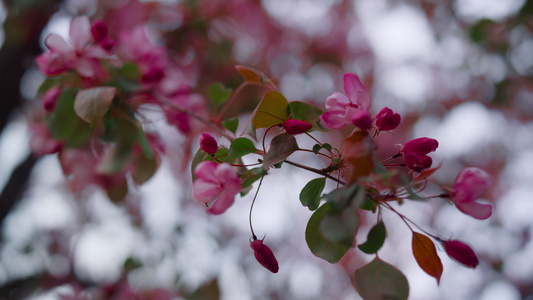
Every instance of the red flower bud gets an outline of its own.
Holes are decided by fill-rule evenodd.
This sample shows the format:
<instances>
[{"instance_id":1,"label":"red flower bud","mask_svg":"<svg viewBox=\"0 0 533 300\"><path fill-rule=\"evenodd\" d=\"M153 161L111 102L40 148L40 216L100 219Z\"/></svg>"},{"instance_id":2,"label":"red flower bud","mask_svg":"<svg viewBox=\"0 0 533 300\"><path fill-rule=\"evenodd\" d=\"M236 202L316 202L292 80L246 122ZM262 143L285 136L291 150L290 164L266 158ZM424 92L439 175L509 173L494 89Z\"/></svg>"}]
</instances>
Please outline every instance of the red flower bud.
<instances>
[{"instance_id":1,"label":"red flower bud","mask_svg":"<svg viewBox=\"0 0 533 300\"><path fill-rule=\"evenodd\" d=\"M255 240L250 243L250 247L254 250L254 254L258 262L264 267L273 273L277 273L279 269L278 263L273 253L269 247L263 244L263 240Z\"/></svg>"},{"instance_id":2,"label":"red flower bud","mask_svg":"<svg viewBox=\"0 0 533 300\"><path fill-rule=\"evenodd\" d=\"M311 129L312 125L309 123L304 121L293 119L289 119L282 125L285 129L288 134L294 135L304 133Z\"/></svg>"},{"instance_id":3,"label":"red flower bud","mask_svg":"<svg viewBox=\"0 0 533 300\"><path fill-rule=\"evenodd\" d=\"M438 141L434 139L425 137L416 139L410 141L405 144L401 151L404 155L404 160L407 167L412 170L418 172L422 171L424 169L431 167L432 161L431 157L427 156L428 153L435 151L438 146Z\"/></svg>"},{"instance_id":4,"label":"red flower bud","mask_svg":"<svg viewBox=\"0 0 533 300\"><path fill-rule=\"evenodd\" d=\"M467 245L460 241L456 240L449 240L447 241L442 241L445 250L449 257L466 266L472 268L476 268L479 263L478 259L474 251Z\"/></svg>"},{"instance_id":5,"label":"red flower bud","mask_svg":"<svg viewBox=\"0 0 533 300\"><path fill-rule=\"evenodd\" d=\"M401 121L401 116L397 113L387 107L384 107L376 116L376 125L379 131L388 131L393 130L398 127Z\"/></svg>"},{"instance_id":6,"label":"red flower bud","mask_svg":"<svg viewBox=\"0 0 533 300\"><path fill-rule=\"evenodd\" d=\"M355 113L354 114L352 118L352 122L354 125L362 130L366 131L371 129L373 121L371 115L366 111L360 110Z\"/></svg>"},{"instance_id":7,"label":"red flower bud","mask_svg":"<svg viewBox=\"0 0 533 300\"><path fill-rule=\"evenodd\" d=\"M43 103L43 107L47 112L51 112L55 107L58 99L61 93L61 89L56 86L51 88L44 94L42 102Z\"/></svg>"},{"instance_id":8,"label":"red flower bud","mask_svg":"<svg viewBox=\"0 0 533 300\"><path fill-rule=\"evenodd\" d=\"M91 32L92 36L95 41L95 42L99 43L107 38L108 33L108 29L106 24L101 20L97 20L92 24L91 28Z\"/></svg>"},{"instance_id":9,"label":"red flower bud","mask_svg":"<svg viewBox=\"0 0 533 300\"><path fill-rule=\"evenodd\" d=\"M208 133L202 133L202 134L199 139L200 148L205 152L212 155L216 153L218 150L218 145L215 139Z\"/></svg>"}]
</instances>

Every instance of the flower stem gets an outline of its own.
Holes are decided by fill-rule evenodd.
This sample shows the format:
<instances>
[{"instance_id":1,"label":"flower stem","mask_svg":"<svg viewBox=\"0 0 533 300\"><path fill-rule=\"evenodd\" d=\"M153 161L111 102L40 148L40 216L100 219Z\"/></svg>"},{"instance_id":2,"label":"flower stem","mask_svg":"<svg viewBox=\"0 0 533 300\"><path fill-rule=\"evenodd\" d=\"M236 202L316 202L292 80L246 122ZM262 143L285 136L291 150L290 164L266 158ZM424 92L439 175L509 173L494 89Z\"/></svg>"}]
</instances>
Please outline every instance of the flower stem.
<instances>
[{"instance_id":1,"label":"flower stem","mask_svg":"<svg viewBox=\"0 0 533 300\"><path fill-rule=\"evenodd\" d=\"M308 171L313 172L320 175L324 176L336 182L341 184L346 185L347 184L343 181L334 177L328 173L322 170L310 167L294 162L287 160L285 160L285 163L292 165L296 167L304 169Z\"/></svg>"},{"instance_id":2,"label":"flower stem","mask_svg":"<svg viewBox=\"0 0 533 300\"><path fill-rule=\"evenodd\" d=\"M250 208L249 217L249 223L252 235L253 240L257 240L257 237L254 232L252 224L252 213L253 207L255 203L257 196L263 181L264 177L265 176L262 176L259 183L258 187L255 194Z\"/></svg>"}]
</instances>

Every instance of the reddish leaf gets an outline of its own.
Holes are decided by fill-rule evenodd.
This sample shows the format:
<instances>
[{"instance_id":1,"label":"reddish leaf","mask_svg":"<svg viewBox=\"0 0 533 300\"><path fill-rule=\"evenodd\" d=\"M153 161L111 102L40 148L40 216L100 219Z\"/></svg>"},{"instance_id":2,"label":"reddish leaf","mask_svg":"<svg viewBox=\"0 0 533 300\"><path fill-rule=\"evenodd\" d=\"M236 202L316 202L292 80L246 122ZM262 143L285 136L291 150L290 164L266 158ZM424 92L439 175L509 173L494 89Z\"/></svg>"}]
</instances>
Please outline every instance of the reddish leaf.
<instances>
[{"instance_id":1,"label":"reddish leaf","mask_svg":"<svg viewBox=\"0 0 533 300\"><path fill-rule=\"evenodd\" d=\"M431 239L424 235L413 231L412 247L413 253L416 260L420 267L427 273L431 276L437 279L438 284L443 271L443 267L440 259L436 251L434 244Z\"/></svg>"},{"instance_id":2,"label":"reddish leaf","mask_svg":"<svg viewBox=\"0 0 533 300\"><path fill-rule=\"evenodd\" d=\"M346 163L347 179L347 183L349 184L353 183L360 177L366 176L370 174L374 166L373 159L374 142L371 136L365 131L355 131L344 141L343 154Z\"/></svg>"},{"instance_id":3,"label":"reddish leaf","mask_svg":"<svg viewBox=\"0 0 533 300\"><path fill-rule=\"evenodd\" d=\"M272 81L271 79L270 79L261 72L251 68L240 65L236 65L235 67L240 74L245 80L247 82L251 84L262 85L266 86L271 89L275 91L276 87Z\"/></svg>"}]
</instances>

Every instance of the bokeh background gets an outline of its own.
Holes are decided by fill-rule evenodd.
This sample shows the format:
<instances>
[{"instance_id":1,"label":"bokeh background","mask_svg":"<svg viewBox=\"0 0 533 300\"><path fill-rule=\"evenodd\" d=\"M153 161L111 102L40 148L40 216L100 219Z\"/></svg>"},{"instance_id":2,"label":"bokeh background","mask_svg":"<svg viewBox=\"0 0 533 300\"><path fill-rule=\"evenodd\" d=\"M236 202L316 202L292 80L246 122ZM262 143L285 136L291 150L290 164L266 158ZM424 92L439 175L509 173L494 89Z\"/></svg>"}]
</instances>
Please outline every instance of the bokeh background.
<instances>
[{"instance_id":1,"label":"bokeh background","mask_svg":"<svg viewBox=\"0 0 533 300\"><path fill-rule=\"evenodd\" d=\"M386 105L403 116L402 126L392 135L380 135L382 145L402 144L413 138L425 136L439 140L439 149L431 156L442 165L426 193L438 193L439 184L451 186L456 175L465 166L479 166L492 174L498 180L483 200L494 203L494 215L483 222L462 214L442 200L407 203L398 208L409 218L436 235L464 240L476 250L482 263L474 270L466 269L441 254L444 270L440 285L417 266L410 251L410 232L396 215L384 214L389 236L379 256L403 270L411 285L410 299L522 299L533 300L533 77L533 2L524 0L351 0L177 1L89 0L4 0L0 14L3 24L0 58L0 216L1 226L0 267L0 299L59 299L60 294L86 299L107 299L102 295L113 294L112 299L173 299L198 299L360 299L350 283L350 272L374 258L353 250L336 266L313 256L305 245L304 231L311 212L299 203L298 192L314 175L287 166L266 177L254 210L254 225L257 235L265 235L280 264L280 273L273 275L258 265L249 246L248 210L252 195L241 198L222 216L207 216L201 206L192 201L187 167L179 164L186 138L154 113L152 126L160 131L169 151L159 171L149 182L131 192L124 204L114 204L98 189L75 197L68 191L56 155L35 158L29 151L30 134L27 123L28 108L35 104L37 88L45 78L37 70L33 59L44 50L43 40L50 31L67 37L70 19L80 13L96 18L111 18L108 12L136 11L143 16L156 44L165 45L176 59L190 60L191 74L199 92L215 79L230 84L239 80L233 68L236 63L258 68L273 78L289 101L308 100L323 108L325 98L334 91L342 91L342 73L357 72L372 96L374 114ZM369 219L360 228L357 238L363 240L374 219Z\"/></svg>"}]
</instances>

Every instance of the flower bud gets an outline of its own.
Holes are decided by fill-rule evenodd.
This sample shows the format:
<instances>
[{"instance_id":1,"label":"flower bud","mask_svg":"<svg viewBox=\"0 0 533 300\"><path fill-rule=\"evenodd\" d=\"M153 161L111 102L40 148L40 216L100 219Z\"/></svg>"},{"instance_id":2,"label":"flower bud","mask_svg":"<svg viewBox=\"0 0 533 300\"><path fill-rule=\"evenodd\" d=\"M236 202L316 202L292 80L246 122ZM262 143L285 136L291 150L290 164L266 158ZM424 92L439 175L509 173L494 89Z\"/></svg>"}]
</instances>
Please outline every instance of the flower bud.
<instances>
[{"instance_id":1,"label":"flower bud","mask_svg":"<svg viewBox=\"0 0 533 300\"><path fill-rule=\"evenodd\" d=\"M108 33L108 29L106 24L101 20L97 20L92 24L91 28L91 32L92 36L96 43L99 43L107 38Z\"/></svg>"},{"instance_id":2,"label":"flower bud","mask_svg":"<svg viewBox=\"0 0 533 300\"><path fill-rule=\"evenodd\" d=\"M474 251L467 245L460 241L456 240L448 240L446 241L442 241L445 250L449 257L466 266L472 268L476 268L479 263L479 261Z\"/></svg>"},{"instance_id":3,"label":"flower bud","mask_svg":"<svg viewBox=\"0 0 533 300\"><path fill-rule=\"evenodd\" d=\"M289 119L282 125L286 131L288 133L292 135L300 134L306 132L312 128L312 125L309 123L304 121L293 119Z\"/></svg>"},{"instance_id":4,"label":"flower bud","mask_svg":"<svg viewBox=\"0 0 533 300\"><path fill-rule=\"evenodd\" d=\"M431 157L427 156L428 153L435 151L438 146L438 142L437 140L425 137L420 138L416 139L410 141L405 144L401 151L404 155L404 159L406 166L410 169L414 171L419 172L427 168L431 167L432 161Z\"/></svg>"},{"instance_id":5,"label":"flower bud","mask_svg":"<svg viewBox=\"0 0 533 300\"><path fill-rule=\"evenodd\" d=\"M43 107L46 112L50 112L53 111L56 105L58 99L61 93L61 89L56 86L51 88L44 94L42 102L43 103Z\"/></svg>"},{"instance_id":6,"label":"flower bud","mask_svg":"<svg viewBox=\"0 0 533 300\"><path fill-rule=\"evenodd\" d=\"M355 113L354 114L352 118L352 123L357 127L364 131L370 130L372 126L373 121L371 115L366 111L360 110Z\"/></svg>"},{"instance_id":7,"label":"flower bud","mask_svg":"<svg viewBox=\"0 0 533 300\"><path fill-rule=\"evenodd\" d=\"M202 133L202 134L199 139L200 148L205 152L209 154L214 155L218 150L218 145L215 139L208 133Z\"/></svg>"},{"instance_id":8,"label":"flower bud","mask_svg":"<svg viewBox=\"0 0 533 300\"><path fill-rule=\"evenodd\" d=\"M269 247L263 244L263 240L255 240L250 243L250 247L254 250L254 254L258 262L264 267L273 273L277 273L279 269L278 263L273 253Z\"/></svg>"},{"instance_id":9,"label":"flower bud","mask_svg":"<svg viewBox=\"0 0 533 300\"><path fill-rule=\"evenodd\" d=\"M387 107L384 107L376 116L376 125L379 131L388 131L393 130L398 127L401 121L401 116L397 113Z\"/></svg>"}]
</instances>

